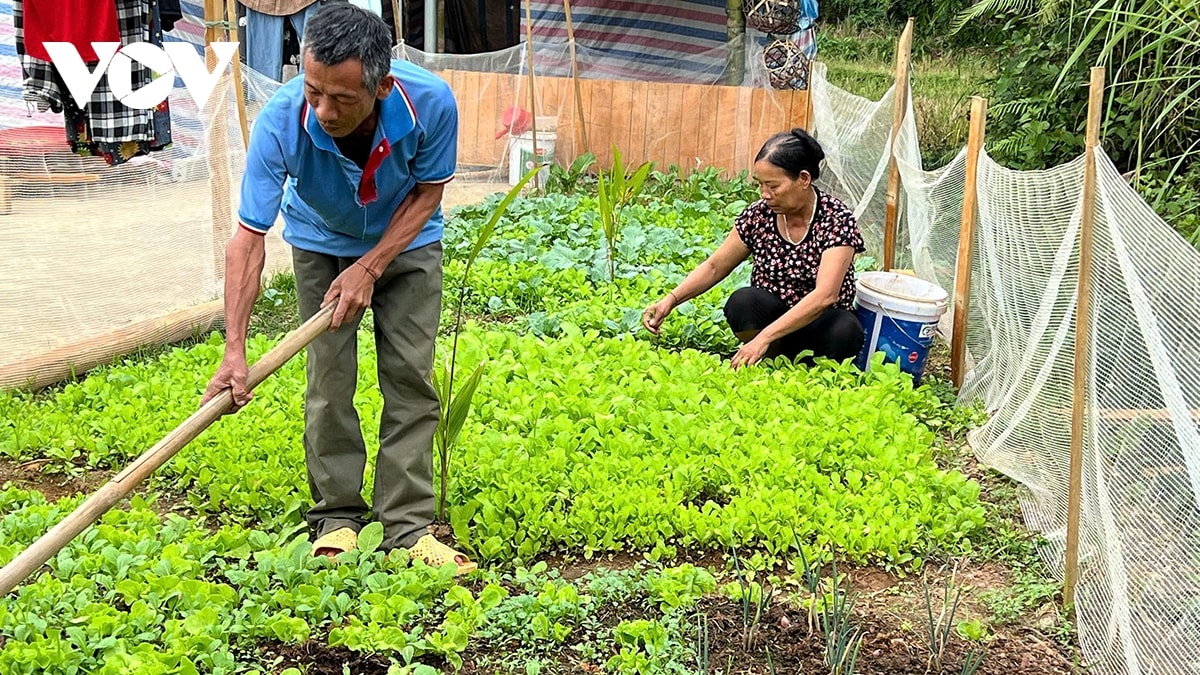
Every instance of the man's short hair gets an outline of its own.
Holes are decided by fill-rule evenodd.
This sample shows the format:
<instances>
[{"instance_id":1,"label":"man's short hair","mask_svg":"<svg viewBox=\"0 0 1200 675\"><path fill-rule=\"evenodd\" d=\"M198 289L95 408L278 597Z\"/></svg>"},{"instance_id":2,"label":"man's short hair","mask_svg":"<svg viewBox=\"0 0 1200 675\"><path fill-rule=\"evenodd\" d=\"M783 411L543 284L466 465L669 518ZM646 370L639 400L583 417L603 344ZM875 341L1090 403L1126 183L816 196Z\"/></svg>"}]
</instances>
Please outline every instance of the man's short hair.
<instances>
[{"instance_id":1,"label":"man's short hair","mask_svg":"<svg viewBox=\"0 0 1200 675\"><path fill-rule=\"evenodd\" d=\"M308 21L305 28L302 47L315 61L328 66L335 66L351 59L357 59L362 65L363 86L373 93L390 70L392 37L390 29L382 17L348 2L334 2L326 5Z\"/></svg>"}]
</instances>

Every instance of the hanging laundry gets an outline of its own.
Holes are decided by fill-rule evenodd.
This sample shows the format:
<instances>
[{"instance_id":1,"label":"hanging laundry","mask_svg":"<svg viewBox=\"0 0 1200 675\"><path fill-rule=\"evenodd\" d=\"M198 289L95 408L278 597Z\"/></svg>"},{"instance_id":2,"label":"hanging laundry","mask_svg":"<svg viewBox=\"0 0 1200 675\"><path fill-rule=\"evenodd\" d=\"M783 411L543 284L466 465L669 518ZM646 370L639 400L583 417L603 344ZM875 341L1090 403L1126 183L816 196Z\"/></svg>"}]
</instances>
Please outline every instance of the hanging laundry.
<instances>
[{"instance_id":1,"label":"hanging laundry","mask_svg":"<svg viewBox=\"0 0 1200 675\"><path fill-rule=\"evenodd\" d=\"M91 46L91 42L120 42L120 37L115 0L24 0L23 28L26 44L26 54L48 62L49 56L43 46L43 42L68 42L74 45L85 63L99 60Z\"/></svg>"},{"instance_id":2,"label":"hanging laundry","mask_svg":"<svg viewBox=\"0 0 1200 675\"><path fill-rule=\"evenodd\" d=\"M175 23L183 18L182 8L180 0L160 0L161 31L170 31L174 29Z\"/></svg>"},{"instance_id":3,"label":"hanging laundry","mask_svg":"<svg viewBox=\"0 0 1200 675\"><path fill-rule=\"evenodd\" d=\"M81 109L71 96L54 66L30 52L42 49L40 41L34 50L23 20L32 6L40 6L37 11L56 6L56 0L15 0L13 13L17 44L25 76L23 98L38 105L40 111L51 110L64 113L67 140L76 154L100 156L111 165L121 164L135 156L166 148L171 144L169 104L165 101L153 110L131 108L119 102L109 87L107 75L101 77L87 105ZM115 0L115 17L122 46L138 42L148 42L162 47L162 34L159 0ZM145 66L132 69L131 81L134 91L148 85L155 77ZM93 53L91 62L86 62L90 70L98 65Z\"/></svg>"},{"instance_id":4,"label":"hanging laundry","mask_svg":"<svg viewBox=\"0 0 1200 675\"><path fill-rule=\"evenodd\" d=\"M284 21L289 22L297 36L302 37L307 20L317 13L325 0L240 0L246 8L245 25L245 41L246 65L276 82L282 79L284 53Z\"/></svg>"}]
</instances>

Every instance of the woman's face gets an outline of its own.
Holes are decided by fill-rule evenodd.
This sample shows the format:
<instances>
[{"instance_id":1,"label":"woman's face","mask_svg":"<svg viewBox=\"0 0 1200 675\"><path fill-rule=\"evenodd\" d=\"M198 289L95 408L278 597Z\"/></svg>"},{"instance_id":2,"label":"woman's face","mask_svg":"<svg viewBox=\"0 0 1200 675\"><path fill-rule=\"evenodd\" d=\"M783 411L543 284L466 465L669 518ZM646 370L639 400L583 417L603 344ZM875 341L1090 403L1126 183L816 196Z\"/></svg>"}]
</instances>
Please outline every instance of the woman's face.
<instances>
[{"instance_id":1,"label":"woman's face","mask_svg":"<svg viewBox=\"0 0 1200 675\"><path fill-rule=\"evenodd\" d=\"M796 213L812 199L812 193L810 189L811 179L807 172L803 171L795 178L790 177L783 169L764 159L755 163L753 176L759 186L760 195L774 212L783 214Z\"/></svg>"}]
</instances>

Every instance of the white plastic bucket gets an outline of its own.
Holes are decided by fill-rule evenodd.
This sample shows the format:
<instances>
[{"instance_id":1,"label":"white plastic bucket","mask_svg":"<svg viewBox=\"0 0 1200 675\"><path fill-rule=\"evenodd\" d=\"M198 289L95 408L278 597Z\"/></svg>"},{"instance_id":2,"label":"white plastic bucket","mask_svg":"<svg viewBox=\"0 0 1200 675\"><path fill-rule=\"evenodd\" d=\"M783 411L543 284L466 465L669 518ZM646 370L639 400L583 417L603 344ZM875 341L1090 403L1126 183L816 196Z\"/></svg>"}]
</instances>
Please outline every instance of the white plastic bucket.
<instances>
[{"instance_id":1,"label":"white plastic bucket","mask_svg":"<svg viewBox=\"0 0 1200 675\"><path fill-rule=\"evenodd\" d=\"M553 163L556 138L556 117L537 117L537 156L535 161L532 130L510 137L509 146L509 185L516 185L523 176L537 165ZM539 174L538 179L543 186L550 175L547 166Z\"/></svg>"},{"instance_id":2,"label":"white plastic bucket","mask_svg":"<svg viewBox=\"0 0 1200 675\"><path fill-rule=\"evenodd\" d=\"M863 370L869 369L871 355L877 351L884 352L886 361L897 362L902 370L911 374L916 382L920 381L939 321L948 309L948 293L936 284L911 276L889 272L865 272L857 279L856 310L865 332L864 344L856 363Z\"/></svg>"}]
</instances>

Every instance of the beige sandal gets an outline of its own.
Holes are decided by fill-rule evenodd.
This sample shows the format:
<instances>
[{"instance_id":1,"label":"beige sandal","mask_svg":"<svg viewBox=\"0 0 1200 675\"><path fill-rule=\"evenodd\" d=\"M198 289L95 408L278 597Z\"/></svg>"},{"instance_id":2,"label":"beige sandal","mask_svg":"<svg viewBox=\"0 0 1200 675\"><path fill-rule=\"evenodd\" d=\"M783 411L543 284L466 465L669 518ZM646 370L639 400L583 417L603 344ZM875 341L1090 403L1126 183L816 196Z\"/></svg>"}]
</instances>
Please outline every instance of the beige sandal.
<instances>
[{"instance_id":1,"label":"beige sandal","mask_svg":"<svg viewBox=\"0 0 1200 675\"><path fill-rule=\"evenodd\" d=\"M344 527L328 533L318 538L312 545L312 556L324 555L319 552L323 550L333 550L339 554L357 549L357 533L349 527Z\"/></svg>"},{"instance_id":2,"label":"beige sandal","mask_svg":"<svg viewBox=\"0 0 1200 675\"><path fill-rule=\"evenodd\" d=\"M430 533L421 537L414 546L408 549L410 557L421 560L432 567L440 567L448 563L454 563L457 567L455 576L467 574L477 569L477 564L469 560L467 556L451 548L438 540ZM463 562L459 562L459 558L463 558Z\"/></svg>"}]
</instances>

